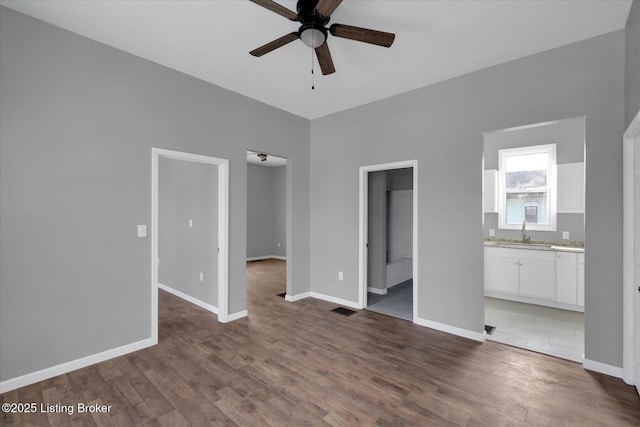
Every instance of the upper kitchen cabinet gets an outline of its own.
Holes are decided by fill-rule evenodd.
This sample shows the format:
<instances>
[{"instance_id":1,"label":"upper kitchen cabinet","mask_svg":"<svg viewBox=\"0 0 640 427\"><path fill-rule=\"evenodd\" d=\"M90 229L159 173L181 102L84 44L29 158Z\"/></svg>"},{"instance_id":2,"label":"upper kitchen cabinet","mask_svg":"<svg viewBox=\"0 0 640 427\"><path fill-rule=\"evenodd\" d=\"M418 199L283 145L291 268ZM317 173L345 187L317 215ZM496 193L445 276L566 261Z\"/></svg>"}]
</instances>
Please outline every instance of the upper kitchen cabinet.
<instances>
[{"instance_id":1,"label":"upper kitchen cabinet","mask_svg":"<svg viewBox=\"0 0 640 427\"><path fill-rule=\"evenodd\" d=\"M557 174L558 194L557 213L584 213L584 162L577 163L557 164Z\"/></svg>"},{"instance_id":2,"label":"upper kitchen cabinet","mask_svg":"<svg viewBox=\"0 0 640 427\"><path fill-rule=\"evenodd\" d=\"M491 170L485 170L484 173L483 204L485 213L498 213L498 171L494 169Z\"/></svg>"}]
</instances>

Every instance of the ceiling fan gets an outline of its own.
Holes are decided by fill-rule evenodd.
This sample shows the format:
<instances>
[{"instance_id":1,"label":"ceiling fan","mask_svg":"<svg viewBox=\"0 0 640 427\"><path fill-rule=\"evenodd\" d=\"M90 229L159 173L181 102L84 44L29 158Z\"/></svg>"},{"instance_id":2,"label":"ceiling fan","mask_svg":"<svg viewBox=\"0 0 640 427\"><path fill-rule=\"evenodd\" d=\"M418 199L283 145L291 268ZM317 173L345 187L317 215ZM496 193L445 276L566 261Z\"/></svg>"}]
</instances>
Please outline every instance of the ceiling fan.
<instances>
[{"instance_id":1,"label":"ceiling fan","mask_svg":"<svg viewBox=\"0 0 640 427\"><path fill-rule=\"evenodd\" d=\"M342 0L297 0L297 13L271 0L249 0L292 21L298 21L302 24L297 32L292 32L251 51L251 55L259 57L293 41L299 39L306 45L314 49L323 75L334 74L335 69L327 42L328 34L339 37L390 48L394 41L396 34L335 23L328 28L326 26L330 20L330 16L342 2Z\"/></svg>"}]
</instances>

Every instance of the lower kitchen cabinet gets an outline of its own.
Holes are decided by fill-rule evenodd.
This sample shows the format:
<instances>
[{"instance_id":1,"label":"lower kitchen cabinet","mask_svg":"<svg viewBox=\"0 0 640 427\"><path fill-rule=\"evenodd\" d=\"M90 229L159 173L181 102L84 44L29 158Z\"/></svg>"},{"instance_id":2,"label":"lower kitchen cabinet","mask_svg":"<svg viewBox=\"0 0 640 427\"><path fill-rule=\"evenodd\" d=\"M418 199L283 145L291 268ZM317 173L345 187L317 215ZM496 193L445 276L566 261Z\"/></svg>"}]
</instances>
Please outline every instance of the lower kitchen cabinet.
<instances>
[{"instance_id":1,"label":"lower kitchen cabinet","mask_svg":"<svg viewBox=\"0 0 640 427\"><path fill-rule=\"evenodd\" d=\"M485 247L485 294L488 296L578 311L583 311L584 301L584 253L579 253L562 251Z\"/></svg>"}]
</instances>

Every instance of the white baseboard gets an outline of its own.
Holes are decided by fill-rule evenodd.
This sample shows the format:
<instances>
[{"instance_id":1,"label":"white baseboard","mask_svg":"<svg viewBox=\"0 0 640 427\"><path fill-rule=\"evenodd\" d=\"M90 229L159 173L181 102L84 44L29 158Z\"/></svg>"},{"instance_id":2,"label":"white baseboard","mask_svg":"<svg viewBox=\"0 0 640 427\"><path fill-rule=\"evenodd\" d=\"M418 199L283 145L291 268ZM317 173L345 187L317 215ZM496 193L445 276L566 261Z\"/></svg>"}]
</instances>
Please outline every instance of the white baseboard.
<instances>
[{"instance_id":1,"label":"white baseboard","mask_svg":"<svg viewBox=\"0 0 640 427\"><path fill-rule=\"evenodd\" d=\"M618 378L623 378L623 368L617 367L599 362L591 360L585 358L583 361L583 369L589 370L597 372Z\"/></svg>"},{"instance_id":2,"label":"white baseboard","mask_svg":"<svg viewBox=\"0 0 640 427\"><path fill-rule=\"evenodd\" d=\"M306 298L311 297L311 292L307 292L303 293L295 295L288 295L288 293L285 297L285 300L291 302L295 302Z\"/></svg>"},{"instance_id":3,"label":"white baseboard","mask_svg":"<svg viewBox=\"0 0 640 427\"><path fill-rule=\"evenodd\" d=\"M481 342L485 341L484 333L480 332L476 332L452 326L440 323L417 317L414 319L414 323L423 326L433 329L448 333L466 338Z\"/></svg>"},{"instance_id":4,"label":"white baseboard","mask_svg":"<svg viewBox=\"0 0 640 427\"><path fill-rule=\"evenodd\" d=\"M310 296L314 298L330 302L349 307L356 309L362 309L362 306L356 302L351 301L331 296L314 292L310 292Z\"/></svg>"},{"instance_id":5,"label":"white baseboard","mask_svg":"<svg viewBox=\"0 0 640 427\"><path fill-rule=\"evenodd\" d=\"M387 293L387 289L382 289L370 287L367 287L367 292L368 292L380 295L386 295Z\"/></svg>"},{"instance_id":6,"label":"white baseboard","mask_svg":"<svg viewBox=\"0 0 640 427\"><path fill-rule=\"evenodd\" d=\"M117 357L143 349L158 344L151 338L150 338L121 346L95 354L67 362L14 378L0 382L0 393L4 393L25 386L49 379L54 377Z\"/></svg>"},{"instance_id":7,"label":"white baseboard","mask_svg":"<svg viewBox=\"0 0 640 427\"><path fill-rule=\"evenodd\" d=\"M275 259L282 260L286 261L286 257L274 255L266 255L268 256L249 257L245 260L248 262L253 261L258 261L270 259Z\"/></svg>"},{"instance_id":8,"label":"white baseboard","mask_svg":"<svg viewBox=\"0 0 640 427\"><path fill-rule=\"evenodd\" d=\"M200 300L182 292L168 286L160 283L158 283L158 288L170 293L193 304L198 306L213 313L217 315L218 313L218 308L210 304L204 302Z\"/></svg>"},{"instance_id":9,"label":"white baseboard","mask_svg":"<svg viewBox=\"0 0 640 427\"><path fill-rule=\"evenodd\" d=\"M243 318L248 316L248 314L247 310L244 310L234 313L228 315L228 319L227 321L229 322Z\"/></svg>"}]
</instances>

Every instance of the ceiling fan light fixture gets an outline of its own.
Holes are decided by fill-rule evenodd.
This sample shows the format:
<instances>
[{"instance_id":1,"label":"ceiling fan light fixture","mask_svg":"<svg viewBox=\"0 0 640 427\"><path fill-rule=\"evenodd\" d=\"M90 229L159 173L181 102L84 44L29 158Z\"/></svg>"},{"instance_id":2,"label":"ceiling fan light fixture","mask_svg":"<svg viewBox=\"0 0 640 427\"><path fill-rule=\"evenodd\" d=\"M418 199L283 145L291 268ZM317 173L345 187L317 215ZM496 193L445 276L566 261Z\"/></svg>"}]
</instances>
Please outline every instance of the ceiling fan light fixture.
<instances>
[{"instance_id":1,"label":"ceiling fan light fixture","mask_svg":"<svg viewBox=\"0 0 640 427\"><path fill-rule=\"evenodd\" d=\"M315 49L323 44L326 40L327 36L326 31L321 31L320 29L311 27L301 28L299 36L302 42L307 46Z\"/></svg>"}]
</instances>

